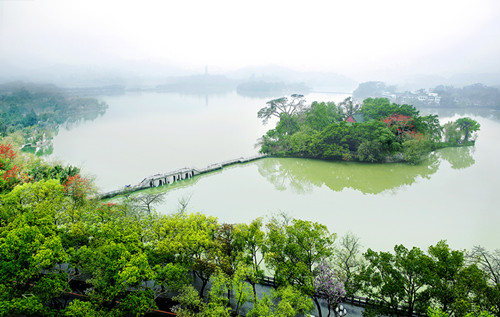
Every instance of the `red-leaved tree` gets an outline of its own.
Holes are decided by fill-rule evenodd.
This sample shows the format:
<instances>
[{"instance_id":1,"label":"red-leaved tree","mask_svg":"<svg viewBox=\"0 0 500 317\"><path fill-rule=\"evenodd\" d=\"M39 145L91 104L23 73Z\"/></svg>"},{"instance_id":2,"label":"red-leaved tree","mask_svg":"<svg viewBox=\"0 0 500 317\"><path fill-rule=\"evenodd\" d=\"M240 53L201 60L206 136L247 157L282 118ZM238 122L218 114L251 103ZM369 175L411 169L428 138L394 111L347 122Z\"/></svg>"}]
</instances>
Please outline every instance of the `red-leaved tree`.
<instances>
[{"instance_id":1,"label":"red-leaved tree","mask_svg":"<svg viewBox=\"0 0 500 317\"><path fill-rule=\"evenodd\" d=\"M14 160L16 157L16 152L12 149L12 145L8 144L0 144L0 193L6 192L11 190L14 186L21 182L21 172L18 166L14 165Z\"/></svg>"},{"instance_id":2,"label":"red-leaved tree","mask_svg":"<svg viewBox=\"0 0 500 317\"><path fill-rule=\"evenodd\" d=\"M76 204L83 204L88 195L90 191L91 187L88 180L83 178L78 174L74 176L69 176L67 180L63 185L67 194L71 197Z\"/></svg>"}]
</instances>

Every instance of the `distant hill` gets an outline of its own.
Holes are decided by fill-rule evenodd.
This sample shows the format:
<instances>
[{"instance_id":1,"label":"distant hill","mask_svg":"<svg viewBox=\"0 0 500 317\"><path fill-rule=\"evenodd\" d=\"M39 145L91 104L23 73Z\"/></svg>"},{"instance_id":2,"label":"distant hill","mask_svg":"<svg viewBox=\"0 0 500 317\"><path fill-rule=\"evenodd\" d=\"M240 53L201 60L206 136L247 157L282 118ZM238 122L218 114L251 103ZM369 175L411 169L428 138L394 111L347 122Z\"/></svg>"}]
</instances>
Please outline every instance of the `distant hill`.
<instances>
[{"instance_id":1,"label":"distant hill","mask_svg":"<svg viewBox=\"0 0 500 317\"><path fill-rule=\"evenodd\" d=\"M417 106L450 107L477 107L500 108L500 88L489 86L479 83L469 85L459 88L449 85L439 85L430 89L421 89L409 91L401 91L395 86L390 86L380 81L362 82L353 93L353 98L356 102L360 102L369 97L373 98L382 97L387 98L393 102L403 104L409 104Z\"/></svg>"},{"instance_id":2,"label":"distant hill","mask_svg":"<svg viewBox=\"0 0 500 317\"><path fill-rule=\"evenodd\" d=\"M292 83L288 84L284 82L268 82L261 80L259 81L250 81L239 84L236 89L238 94L244 96L272 97L286 95L296 93L301 94L305 94L311 91L311 88L306 86L304 83Z\"/></svg>"},{"instance_id":3,"label":"distant hill","mask_svg":"<svg viewBox=\"0 0 500 317\"><path fill-rule=\"evenodd\" d=\"M292 70L288 68L271 65L269 66L262 66L246 67L227 74L229 77L241 80L256 82L262 81L267 82L283 82L287 84L294 83L301 83L315 91L336 92L351 92L357 87L357 82L346 76L330 72L301 72Z\"/></svg>"},{"instance_id":4,"label":"distant hill","mask_svg":"<svg viewBox=\"0 0 500 317\"><path fill-rule=\"evenodd\" d=\"M201 75L197 75L177 77L170 77L166 79L166 83L161 85L157 85L155 90L163 92L197 93L221 93L233 91L237 85L237 81L229 78L223 75L218 75L205 74Z\"/></svg>"},{"instance_id":5,"label":"distant hill","mask_svg":"<svg viewBox=\"0 0 500 317\"><path fill-rule=\"evenodd\" d=\"M374 98L382 97L391 99L395 97L396 91L396 86L390 86L381 81L370 81L368 82L360 83L357 88L353 92L353 99L357 101L361 101L369 97Z\"/></svg>"}]
</instances>

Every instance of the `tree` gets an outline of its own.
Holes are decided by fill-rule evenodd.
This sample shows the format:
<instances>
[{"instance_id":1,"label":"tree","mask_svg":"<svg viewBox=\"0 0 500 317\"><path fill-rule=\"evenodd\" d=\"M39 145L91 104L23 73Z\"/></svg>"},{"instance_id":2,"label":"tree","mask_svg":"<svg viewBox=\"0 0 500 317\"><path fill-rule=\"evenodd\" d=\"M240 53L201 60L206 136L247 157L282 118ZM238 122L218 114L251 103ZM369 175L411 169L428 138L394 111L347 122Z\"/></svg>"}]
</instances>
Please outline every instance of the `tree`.
<instances>
[{"instance_id":1,"label":"tree","mask_svg":"<svg viewBox=\"0 0 500 317\"><path fill-rule=\"evenodd\" d=\"M353 103L352 97L348 97L342 101L339 105L339 111L342 115L342 119L346 119L350 116L361 111L361 105L356 103Z\"/></svg>"},{"instance_id":2,"label":"tree","mask_svg":"<svg viewBox=\"0 0 500 317\"><path fill-rule=\"evenodd\" d=\"M416 139L410 138L402 143L403 156L405 161L414 164L420 161L424 155L428 154L431 150L432 146L427 140L414 138Z\"/></svg>"},{"instance_id":3,"label":"tree","mask_svg":"<svg viewBox=\"0 0 500 317\"><path fill-rule=\"evenodd\" d=\"M251 267L246 271L247 275L246 277L252 287L254 304L257 300L256 284L261 281L264 276L264 271L261 265L265 257L266 251L267 251L265 243L265 233L262 229L263 223L262 218L258 218L253 220L250 224L238 224L235 229L235 243L239 244L239 249L242 250L241 259L245 266Z\"/></svg>"},{"instance_id":4,"label":"tree","mask_svg":"<svg viewBox=\"0 0 500 317\"><path fill-rule=\"evenodd\" d=\"M185 285L180 291L177 296L172 297L178 304L173 307L173 311L179 316L190 316L188 317L196 316L200 316L206 310L207 304L200 298L195 288L191 285Z\"/></svg>"},{"instance_id":5,"label":"tree","mask_svg":"<svg viewBox=\"0 0 500 317\"><path fill-rule=\"evenodd\" d=\"M326 226L316 223L297 219L293 219L289 225L287 219L280 219L274 218L267 225L268 228L266 262L270 268L274 270L275 281L280 286L293 285L304 294L312 297L316 304L321 317L321 311L320 306L314 285L315 268L326 258L332 255L333 251L333 245L336 235L330 234Z\"/></svg>"},{"instance_id":6,"label":"tree","mask_svg":"<svg viewBox=\"0 0 500 317\"><path fill-rule=\"evenodd\" d=\"M14 190L2 197L2 204L0 208L0 278L0 311L6 315L50 315L57 309L61 308L61 304L58 300L62 293L69 288L67 272L62 268L62 264L68 262L69 258L58 233L59 229L56 225L56 211L64 209L64 199L62 187L57 181L53 180L45 182L16 186Z\"/></svg>"},{"instance_id":7,"label":"tree","mask_svg":"<svg viewBox=\"0 0 500 317\"><path fill-rule=\"evenodd\" d=\"M449 314L448 314L440 309L438 308L429 307L427 312L427 316L432 317L447 317L454 316ZM490 312L486 311L478 311L476 310L463 316L468 317L495 317Z\"/></svg>"},{"instance_id":8,"label":"tree","mask_svg":"<svg viewBox=\"0 0 500 317\"><path fill-rule=\"evenodd\" d=\"M388 117L394 114L409 116L415 118L419 116L419 112L414 106L408 105L399 105L391 102L386 98L368 98L363 101L361 112L367 117L377 120Z\"/></svg>"},{"instance_id":9,"label":"tree","mask_svg":"<svg viewBox=\"0 0 500 317\"><path fill-rule=\"evenodd\" d=\"M415 120L411 117L402 115L395 113L390 116L384 119L383 118L383 122L387 124L390 129L395 133L397 137L402 138L407 134L412 131L414 131L415 125L414 126Z\"/></svg>"},{"instance_id":10,"label":"tree","mask_svg":"<svg viewBox=\"0 0 500 317\"><path fill-rule=\"evenodd\" d=\"M320 157L320 158L330 160L348 160L352 159L351 152L355 152L361 142L361 140L354 127L349 125L344 121L342 122L332 124L322 131L317 137L317 147Z\"/></svg>"},{"instance_id":11,"label":"tree","mask_svg":"<svg viewBox=\"0 0 500 317\"><path fill-rule=\"evenodd\" d=\"M214 239L217 247L215 260L217 265L217 269L223 274L227 276L228 283L232 283L235 278L236 270L244 263L241 259L243 252L243 246L236 237L235 232L235 226L231 224L220 224L214 234ZM228 302L231 297L232 286L228 284L227 291Z\"/></svg>"},{"instance_id":12,"label":"tree","mask_svg":"<svg viewBox=\"0 0 500 317\"><path fill-rule=\"evenodd\" d=\"M331 312L331 308L335 308L342 300L346 296L345 283L345 279L340 273L333 270L331 264L324 260L319 263L319 265L315 268L314 285L317 294L322 298L326 299L328 307L328 317L329 317Z\"/></svg>"},{"instance_id":13,"label":"tree","mask_svg":"<svg viewBox=\"0 0 500 317\"><path fill-rule=\"evenodd\" d=\"M479 131L481 125L476 121L470 118L460 118L453 122L449 122L444 126L445 136L445 141L454 144L468 144L470 136L474 132Z\"/></svg>"},{"instance_id":14,"label":"tree","mask_svg":"<svg viewBox=\"0 0 500 317\"><path fill-rule=\"evenodd\" d=\"M278 289L277 291L271 290L271 298L265 294L262 298L255 303L252 309L247 314L248 317L292 317L298 315L298 314L305 315L311 312L314 306L310 298L305 295L291 286L287 286Z\"/></svg>"},{"instance_id":15,"label":"tree","mask_svg":"<svg viewBox=\"0 0 500 317\"><path fill-rule=\"evenodd\" d=\"M500 249L497 249L493 252L489 252L484 248L479 246L475 246L470 255L470 260L475 263L485 272L488 279L488 283L484 291L485 299L483 304L485 309L498 316L500 316Z\"/></svg>"},{"instance_id":16,"label":"tree","mask_svg":"<svg viewBox=\"0 0 500 317\"><path fill-rule=\"evenodd\" d=\"M68 196L71 197L75 205L80 207L87 201L87 197L92 193L93 189L91 184L88 179L84 178L78 174L74 176L69 176L64 184L65 190Z\"/></svg>"},{"instance_id":17,"label":"tree","mask_svg":"<svg viewBox=\"0 0 500 317\"><path fill-rule=\"evenodd\" d=\"M466 117L465 118L461 118L456 120L456 124L462 133L463 137L462 143L466 143L469 142L469 138L471 133L478 131L479 131L480 127L480 124L476 121L470 118Z\"/></svg>"},{"instance_id":18,"label":"tree","mask_svg":"<svg viewBox=\"0 0 500 317\"><path fill-rule=\"evenodd\" d=\"M153 269L155 273L155 283L161 288L155 294L155 298L170 291L177 291L181 290L185 286L192 283L191 269L187 267L181 263L170 262L172 263L161 263L154 266Z\"/></svg>"},{"instance_id":19,"label":"tree","mask_svg":"<svg viewBox=\"0 0 500 317\"><path fill-rule=\"evenodd\" d=\"M173 262L180 263L191 269L194 275L200 279L202 283L199 296L203 297L205 289L212 275L216 272L217 266L217 244L214 238L219 225L215 217L209 217L202 214L176 214L160 217L155 223L152 229L152 233L153 237L151 241L152 248L151 252L157 262Z\"/></svg>"},{"instance_id":20,"label":"tree","mask_svg":"<svg viewBox=\"0 0 500 317\"><path fill-rule=\"evenodd\" d=\"M13 149L12 145L8 144L0 144L0 193L10 191L13 187L21 182L21 172L19 168L15 163L15 161L17 154Z\"/></svg>"},{"instance_id":21,"label":"tree","mask_svg":"<svg viewBox=\"0 0 500 317\"><path fill-rule=\"evenodd\" d=\"M291 100L285 97L279 98L266 102L267 106L262 108L258 112L258 118L262 119L265 125L272 116L276 117L280 119L276 127L276 131L280 135L290 135L299 129L296 114L303 110L305 102L304 95L296 94L291 95Z\"/></svg>"},{"instance_id":22,"label":"tree","mask_svg":"<svg viewBox=\"0 0 500 317\"><path fill-rule=\"evenodd\" d=\"M92 302L100 311L111 315L116 314L127 315L125 314L141 315L155 307L153 290L143 282L154 279L154 273L145 254L129 245L121 242L116 242L109 239L97 239L94 243L88 246L82 246L78 251L76 255L80 260L79 262L83 271L87 273L91 277L86 281L93 286L88 293Z\"/></svg>"},{"instance_id":23,"label":"tree","mask_svg":"<svg viewBox=\"0 0 500 317\"><path fill-rule=\"evenodd\" d=\"M315 101L311 105L304 113L306 125L316 131L321 131L333 122L337 122L342 120L342 117L339 113L339 111L334 102L323 102L319 103Z\"/></svg>"},{"instance_id":24,"label":"tree","mask_svg":"<svg viewBox=\"0 0 500 317\"><path fill-rule=\"evenodd\" d=\"M415 130L424 134L428 138L434 142L440 142L442 138L443 127L441 126L437 115L430 115L426 116L420 116L415 118Z\"/></svg>"},{"instance_id":25,"label":"tree","mask_svg":"<svg viewBox=\"0 0 500 317\"><path fill-rule=\"evenodd\" d=\"M371 299L378 300L381 304L380 306L366 307L368 311L376 312L378 314L393 314L398 315L399 306L403 305L405 315L411 317L414 311L422 311L428 307L424 291L427 284L428 276L428 267L429 259L420 249L415 247L409 250L402 245L398 245L394 247L394 254L387 252L375 252L369 249L363 254L368 263L361 273L361 279L363 283L363 292Z\"/></svg>"},{"instance_id":26,"label":"tree","mask_svg":"<svg viewBox=\"0 0 500 317\"><path fill-rule=\"evenodd\" d=\"M126 202L134 211L139 213L146 212L147 214L151 214L154 206L160 204L164 202L166 194L164 193L145 193L143 194L135 195L128 198Z\"/></svg>"},{"instance_id":27,"label":"tree","mask_svg":"<svg viewBox=\"0 0 500 317\"><path fill-rule=\"evenodd\" d=\"M361 247L358 236L357 237L351 233L348 233L340 238L340 248L335 254L335 259L340 271L345 278L344 284L347 298L348 297L354 296L360 287L359 282L359 274L362 269L362 261L360 258Z\"/></svg>"},{"instance_id":28,"label":"tree","mask_svg":"<svg viewBox=\"0 0 500 317\"><path fill-rule=\"evenodd\" d=\"M435 246L430 246L428 252L431 261L429 269L429 284L428 291L430 296L435 303L434 307L440 309L445 313L452 315L460 315L465 304L471 301L471 293L481 288L485 278L478 270L476 266L467 266L465 260L465 251L451 250L445 240L443 240L438 242Z\"/></svg>"},{"instance_id":29,"label":"tree","mask_svg":"<svg viewBox=\"0 0 500 317\"><path fill-rule=\"evenodd\" d=\"M290 101L287 97L283 97L276 99L271 100L267 102L267 106L262 108L258 112L258 118L263 119L263 122L265 125L272 116L279 118L281 118L281 115L284 114L290 117L294 114L302 110L304 107L305 100L303 95L293 94Z\"/></svg>"},{"instance_id":30,"label":"tree","mask_svg":"<svg viewBox=\"0 0 500 317\"><path fill-rule=\"evenodd\" d=\"M356 152L356 155L359 160L363 162L379 162L383 157L381 156L382 150L382 146L380 142L376 140L375 141L371 141L365 140L359 146Z\"/></svg>"},{"instance_id":31,"label":"tree","mask_svg":"<svg viewBox=\"0 0 500 317\"><path fill-rule=\"evenodd\" d=\"M455 145L456 144L460 144L462 136L462 135L460 131L457 126L456 122L448 122L443 126L444 134L444 138L447 143Z\"/></svg>"}]
</instances>

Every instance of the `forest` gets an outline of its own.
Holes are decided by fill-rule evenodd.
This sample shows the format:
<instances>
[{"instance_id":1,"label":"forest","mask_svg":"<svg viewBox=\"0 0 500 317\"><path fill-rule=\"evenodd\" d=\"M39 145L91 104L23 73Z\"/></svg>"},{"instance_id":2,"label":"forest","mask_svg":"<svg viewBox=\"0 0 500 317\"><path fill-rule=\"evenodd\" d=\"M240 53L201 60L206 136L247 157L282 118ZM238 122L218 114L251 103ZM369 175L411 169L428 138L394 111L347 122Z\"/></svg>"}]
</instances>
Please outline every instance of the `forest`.
<instances>
[{"instance_id":1,"label":"forest","mask_svg":"<svg viewBox=\"0 0 500 317\"><path fill-rule=\"evenodd\" d=\"M355 104L350 97L337 105L333 102L314 102L310 105L306 105L303 95L294 94L290 98L284 97L268 101L265 107L259 110L258 115L265 124L272 116L277 119L276 127L268 131L260 141L261 153L277 156L286 156L334 160L370 162L396 162L400 161L416 163L426 154L436 149L448 146L465 146L474 144L474 134L481 126L472 118L462 118L441 126L437 115L422 116L414 106L395 104L384 98L367 98L360 104Z\"/></svg>"},{"instance_id":2,"label":"forest","mask_svg":"<svg viewBox=\"0 0 500 317\"><path fill-rule=\"evenodd\" d=\"M10 143L20 146L26 144L40 144L47 143L58 131L59 125L68 124L82 120L92 120L106 111L107 105L94 98L72 95L66 91L52 85L31 84L22 82L16 82L0 85L0 136L4 138L9 136Z\"/></svg>"},{"instance_id":3,"label":"forest","mask_svg":"<svg viewBox=\"0 0 500 317\"><path fill-rule=\"evenodd\" d=\"M358 238L352 234L340 237L320 223L291 218L283 213L256 219L249 223L228 224L206 214L190 212L186 201L174 213L164 214L155 211L155 204L165 198L160 195L143 193L138 196L128 195L119 203L102 202L97 198L95 186L76 167L51 165L28 153L17 153L10 145L2 144L0 148L0 287L0 316L140 316L149 312L172 311L181 316L294 316L310 312L325 301L334 315L336 306L355 295L370 298L364 311L367 316L378 315L410 316L413 312L435 316L500 316L500 249L492 252L478 246L471 250L453 250L444 239L425 249L395 245L393 252L364 250ZM272 277L274 288L260 297L256 290L266 279L266 275Z\"/></svg>"}]
</instances>

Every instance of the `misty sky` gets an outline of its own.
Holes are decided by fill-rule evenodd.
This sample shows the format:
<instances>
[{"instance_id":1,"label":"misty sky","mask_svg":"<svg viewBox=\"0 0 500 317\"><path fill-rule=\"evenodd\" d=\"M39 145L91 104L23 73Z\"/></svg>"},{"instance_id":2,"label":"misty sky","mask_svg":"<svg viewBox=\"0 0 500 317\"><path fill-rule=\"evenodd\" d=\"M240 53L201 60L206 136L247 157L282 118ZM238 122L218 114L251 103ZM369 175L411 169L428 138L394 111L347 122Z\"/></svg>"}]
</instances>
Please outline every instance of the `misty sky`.
<instances>
[{"instance_id":1,"label":"misty sky","mask_svg":"<svg viewBox=\"0 0 500 317\"><path fill-rule=\"evenodd\" d=\"M278 65L300 70L331 71L352 76L383 71L425 73L480 72L500 72L500 0L392 0L298 1L258 0L246 1L230 0L136 1L82 0L0 0L0 64L28 68L57 64L110 66L133 62L171 63L203 71L206 64L212 69L224 71L250 65Z\"/></svg>"}]
</instances>

